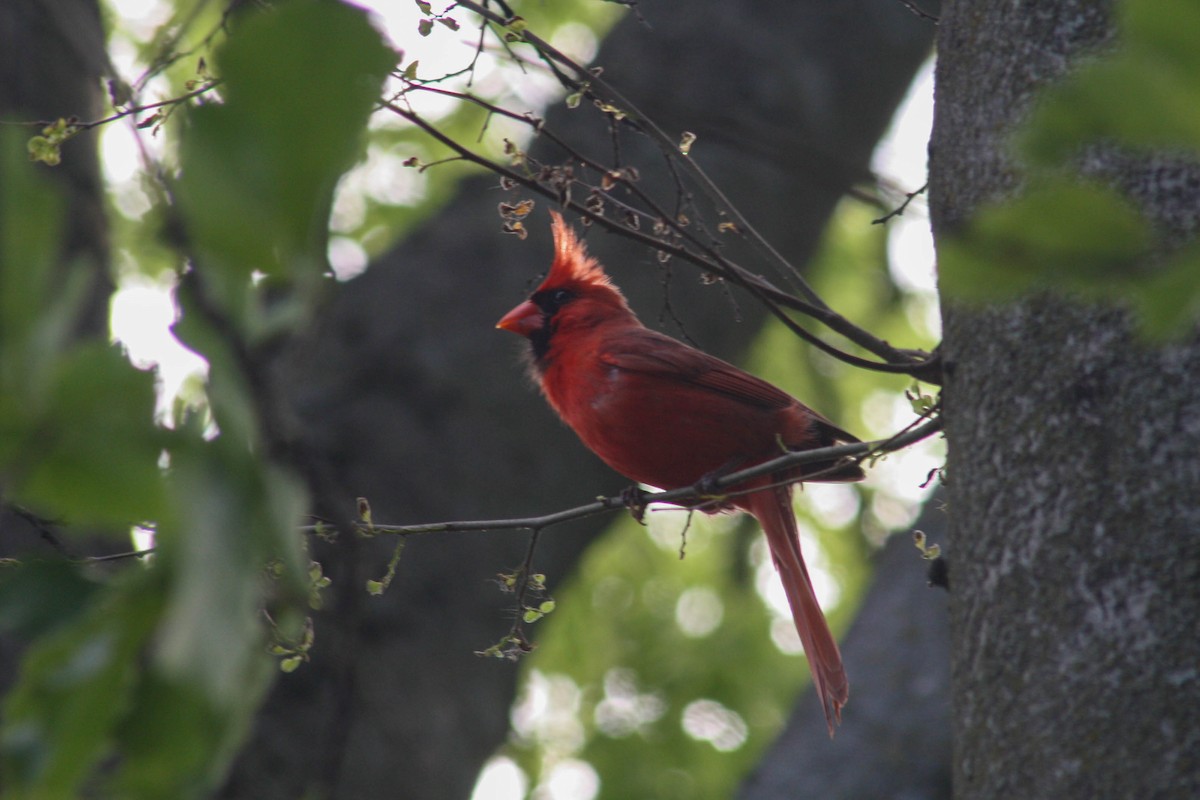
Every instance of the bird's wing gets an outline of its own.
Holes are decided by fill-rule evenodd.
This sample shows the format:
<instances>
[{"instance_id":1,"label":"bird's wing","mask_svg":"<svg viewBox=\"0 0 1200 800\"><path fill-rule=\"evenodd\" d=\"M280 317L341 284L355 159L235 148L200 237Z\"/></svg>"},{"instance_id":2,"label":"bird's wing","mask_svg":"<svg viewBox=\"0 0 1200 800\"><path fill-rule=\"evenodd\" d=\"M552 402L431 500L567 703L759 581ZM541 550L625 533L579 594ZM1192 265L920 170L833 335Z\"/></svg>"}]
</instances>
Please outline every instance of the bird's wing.
<instances>
[{"instance_id":1,"label":"bird's wing","mask_svg":"<svg viewBox=\"0 0 1200 800\"><path fill-rule=\"evenodd\" d=\"M686 384L716 392L752 406L765 409L783 409L796 402L790 395L774 386L722 360L698 350L663 334L643 328L624 333L614 341L610 341L599 357L602 362L623 371L632 372L667 381Z\"/></svg>"},{"instance_id":2,"label":"bird's wing","mask_svg":"<svg viewBox=\"0 0 1200 800\"><path fill-rule=\"evenodd\" d=\"M767 410L780 410L799 404L830 440L852 443L860 440L816 412L801 404L789 394L725 361L696 349L668 336L646 328L630 329L609 341L599 357L602 362L617 369L716 392L752 407Z\"/></svg>"}]
</instances>

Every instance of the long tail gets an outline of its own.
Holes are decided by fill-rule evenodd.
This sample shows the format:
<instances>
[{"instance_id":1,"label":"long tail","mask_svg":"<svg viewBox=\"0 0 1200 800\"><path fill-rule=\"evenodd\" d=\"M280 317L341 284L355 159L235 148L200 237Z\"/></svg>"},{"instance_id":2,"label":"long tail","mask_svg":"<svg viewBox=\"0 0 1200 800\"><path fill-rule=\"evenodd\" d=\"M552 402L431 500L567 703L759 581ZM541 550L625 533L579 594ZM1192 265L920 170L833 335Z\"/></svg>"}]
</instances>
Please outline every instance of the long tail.
<instances>
[{"instance_id":1,"label":"long tail","mask_svg":"<svg viewBox=\"0 0 1200 800\"><path fill-rule=\"evenodd\" d=\"M818 603L802 557L789 486L780 486L742 497L739 504L756 517L762 526L791 608L795 625L809 663L816 691L821 700L831 738L840 722L840 710L848 700L848 682L838 647Z\"/></svg>"}]
</instances>

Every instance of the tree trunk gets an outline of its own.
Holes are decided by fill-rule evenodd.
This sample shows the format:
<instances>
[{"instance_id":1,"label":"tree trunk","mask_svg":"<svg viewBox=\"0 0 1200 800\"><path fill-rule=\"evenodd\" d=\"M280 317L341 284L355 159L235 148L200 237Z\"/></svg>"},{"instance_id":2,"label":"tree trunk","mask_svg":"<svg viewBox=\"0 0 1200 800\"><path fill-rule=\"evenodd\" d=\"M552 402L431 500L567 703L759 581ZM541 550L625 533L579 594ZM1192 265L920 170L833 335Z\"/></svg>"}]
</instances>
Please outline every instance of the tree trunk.
<instances>
[{"instance_id":1,"label":"tree trunk","mask_svg":"<svg viewBox=\"0 0 1200 800\"><path fill-rule=\"evenodd\" d=\"M337 470L348 501L358 494L370 499L377 520L402 522L491 517L547 511L620 489L623 482L582 450L522 379L513 341L491 331L495 321L548 265L550 252L542 209L526 223L535 231L527 242L499 235L494 178L470 180L443 213L341 290L321 330L290 362L288 382L314 444ZM504 741L516 667L472 655L507 631L506 603L490 578L519 563L527 540L521 533L435 535L409 542L395 582L382 599L367 597L362 582L382 574L391 542L341 542L316 549L335 581L328 609L318 618L314 663L281 679L223 793L225 797L290 798L300 796L466 798L481 764ZM607 39L599 59L606 77L673 134L688 129L700 135L693 154L764 234L797 264L809 256L836 201L851 184L866 176L869 155L928 48L933 28L898 4L696 1L686 7L647 0L637 5L648 26L629 16ZM680 276L670 283L670 309L680 310L688 334L705 348L734 358L755 332L762 313L751 304L743 305L744 325L731 325L734 314L722 291L705 291L687 267L671 265ZM594 233L588 241L650 323L668 310L663 273L650 252ZM548 530L537 553L536 568L561 581L603 520ZM587 151L610 152L609 135L577 111L557 110L549 121ZM647 143L627 142L622 156L639 167L653 160ZM656 180L643 169L643 185Z\"/></svg>"},{"instance_id":2,"label":"tree trunk","mask_svg":"<svg viewBox=\"0 0 1200 800\"><path fill-rule=\"evenodd\" d=\"M955 798L1200 797L1200 527L1200 345L1195 336L1159 346L1134 337L1126 313L1044 296L976 311L944 306L949 483ZM1019 167L1009 160L1006 137L1023 118L1033 93L1110 37L1109 4L1085 0L1000 4L985 0L958 0L941 20L930 200L936 237L944 241L984 203L1011 194L1020 184ZM1103 170L1120 186L1131 188L1149 215L1172 226L1168 239L1198 230L1200 170L1177 162L1169 167L1126 159Z\"/></svg>"}]
</instances>

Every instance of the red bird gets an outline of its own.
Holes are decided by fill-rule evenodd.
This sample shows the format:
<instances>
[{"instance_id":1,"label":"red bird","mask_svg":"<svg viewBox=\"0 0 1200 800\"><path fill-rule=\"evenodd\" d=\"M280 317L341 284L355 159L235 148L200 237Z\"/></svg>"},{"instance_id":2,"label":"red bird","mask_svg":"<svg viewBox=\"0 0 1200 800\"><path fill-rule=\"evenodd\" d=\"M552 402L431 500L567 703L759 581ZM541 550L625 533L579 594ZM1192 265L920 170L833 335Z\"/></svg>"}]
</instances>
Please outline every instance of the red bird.
<instances>
[{"instance_id":1,"label":"red bird","mask_svg":"<svg viewBox=\"0 0 1200 800\"><path fill-rule=\"evenodd\" d=\"M787 450L804 450L859 441L781 390L728 363L643 326L618 290L558 213L552 212L556 256L547 277L529 299L505 314L496 327L526 336L531 345L533 372L548 403L594 453L626 478L663 489L679 488L772 459ZM799 467L733 487L728 503L753 515L761 524L783 584L832 736L849 691L840 653L819 606L802 557L788 481L799 479L836 482L861 480L863 472L851 461L832 461Z\"/></svg>"}]
</instances>

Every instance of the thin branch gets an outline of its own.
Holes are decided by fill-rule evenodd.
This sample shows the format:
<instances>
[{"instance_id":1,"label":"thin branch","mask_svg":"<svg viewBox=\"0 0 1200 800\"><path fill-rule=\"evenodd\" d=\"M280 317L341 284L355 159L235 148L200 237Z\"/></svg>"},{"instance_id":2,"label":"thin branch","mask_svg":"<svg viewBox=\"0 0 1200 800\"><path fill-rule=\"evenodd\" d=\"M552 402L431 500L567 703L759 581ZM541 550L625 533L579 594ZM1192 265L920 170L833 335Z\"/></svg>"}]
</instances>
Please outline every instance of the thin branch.
<instances>
[{"instance_id":1,"label":"thin branch","mask_svg":"<svg viewBox=\"0 0 1200 800\"><path fill-rule=\"evenodd\" d=\"M147 111L177 105L204 94L221 85L221 80L214 80L180 96L161 101L126 108L107 117L89 122L81 122L76 124L77 129L87 130Z\"/></svg>"},{"instance_id":2,"label":"thin branch","mask_svg":"<svg viewBox=\"0 0 1200 800\"><path fill-rule=\"evenodd\" d=\"M928 188L928 183L925 183L919 188L911 192L905 192L906 199L901 205L879 218L872 220L872 224L883 224L887 222L892 218L902 216L912 201L918 196L924 193Z\"/></svg>"},{"instance_id":3,"label":"thin branch","mask_svg":"<svg viewBox=\"0 0 1200 800\"><path fill-rule=\"evenodd\" d=\"M89 564L145 557L151 555L156 551L154 547L149 548L106 555L89 557L80 559L81 563Z\"/></svg>"},{"instance_id":4,"label":"thin branch","mask_svg":"<svg viewBox=\"0 0 1200 800\"><path fill-rule=\"evenodd\" d=\"M620 109L630 124L636 121L638 129L647 135L667 154L673 156L679 152L677 141L668 135L630 100L593 70L587 68L572 59L530 30L521 30L521 37L536 49L565 86ZM682 158L685 169L699 182L701 186L731 217L742 231L749 235L782 267L794 276L798 283L798 290L806 301L821 308L825 303L793 266L755 229L694 160ZM501 26L507 26L509 21L471 0L460 0L458 4ZM568 78L553 65L561 65L575 74L575 79ZM597 95L596 89L602 90L607 98Z\"/></svg>"},{"instance_id":5,"label":"thin branch","mask_svg":"<svg viewBox=\"0 0 1200 800\"><path fill-rule=\"evenodd\" d=\"M922 351L896 348L832 310L802 279L794 277L800 297L780 289L765 278L729 260L720 250L719 240L710 233L706 242L675 213L667 212L637 185L635 170L607 167L587 157L545 128L544 121L530 114L519 114L466 92L457 92L432 86L429 81L412 81L399 76L408 86L380 105L412 123L468 161L580 213L584 219L658 250L665 257L676 256L747 290L796 335L828 355L854 367L888 373L908 374L930 384L941 384L940 360ZM573 163L596 172L600 185L591 184L560 168L548 167L524 175L472 150L442 132L412 109L397 104L403 94L412 90L427 91L475 104L487 111L527 125L569 154ZM536 48L543 61L566 87L582 92L599 104L621 109L621 115L609 114L610 122L630 124L657 144L676 182L679 198L688 198L678 166L694 179L728 219L726 224L767 252L790 276L798 273L752 226L694 160L680 155L677 144L613 87L602 80L598 70L588 70L528 30L522 30L521 38ZM147 111L178 105L220 86L217 79L179 97L124 109L110 116L90 122L72 124L77 132ZM877 361L850 354L799 325L785 309L805 314L881 360ZM509 21L481 4L465 0L457 5L477 13L486 23L504 26ZM618 199L611 191L619 185L645 207L637 208ZM588 190L589 202L572 201L569 188L574 183ZM622 212L623 222L606 218L604 204ZM887 218L901 213L917 192ZM641 233L643 220L655 234ZM560 65L576 75L575 79L564 73ZM696 229L705 230L704 224L696 223Z\"/></svg>"},{"instance_id":6,"label":"thin branch","mask_svg":"<svg viewBox=\"0 0 1200 800\"><path fill-rule=\"evenodd\" d=\"M669 216L657 218L700 250L698 254L682 244L675 244L612 219L544 184L538 177L520 173L470 149L443 132L414 111L392 102L385 102L382 106L414 124L436 140L460 155L462 159L478 165L512 182L562 205L610 231L699 266L749 291L798 336L827 354L853 366L874 371L911 375L927 383L940 385L940 361L921 351L898 349L851 322L821 302L815 305L782 290L727 258L712 247L701 242ZM827 342L801 326L784 311L785 307L806 314L852 342L884 359L880 362L862 358L846 352ZM499 109L498 113L534 126L536 130L544 131L540 120ZM642 214L609 196L609 201L634 213ZM473 97L463 97L487 108L490 104ZM573 179L576 183L597 191L602 189Z\"/></svg>"},{"instance_id":7,"label":"thin branch","mask_svg":"<svg viewBox=\"0 0 1200 800\"><path fill-rule=\"evenodd\" d=\"M654 502L682 506L690 512L725 504L730 497L767 488L759 485L749 489L717 495L713 493L758 477L784 472L792 468L830 460L853 459L864 461L904 449L939 432L943 426L941 416L932 416L915 422L888 439L854 443L801 451L792 451L766 462L688 487L658 492L638 492L637 507L642 508ZM523 603L528 579L532 572L532 558L539 536L544 529L566 522L629 507L631 503L628 494L598 498L595 502L538 516L489 520L452 521L406 525L369 524L369 529L360 521L336 521L323 519L318 523L300 526L299 532L322 533L330 526L346 531L353 530L370 535L386 534L408 536L435 533L455 533L512 530L529 530L532 534L520 573L522 577L517 604ZM154 547L140 550L79 559L81 563L94 563L149 556L155 552ZM772 485L801 482L797 479L788 479Z\"/></svg>"},{"instance_id":8,"label":"thin branch","mask_svg":"<svg viewBox=\"0 0 1200 800\"><path fill-rule=\"evenodd\" d=\"M72 118L68 120L68 129L72 135L148 111L156 110L165 107L175 106L208 92L222 84L220 80L213 80L196 89L166 100L145 104L127 107L103 118L85 122ZM53 122L45 120L3 120L0 124L35 127L42 127Z\"/></svg>"},{"instance_id":9,"label":"thin branch","mask_svg":"<svg viewBox=\"0 0 1200 800\"><path fill-rule=\"evenodd\" d=\"M698 485L666 491L644 493L639 499L639 504L666 503L694 508L721 503L733 494L716 497L712 493L756 478L808 464L847 458L865 460L901 450L933 435L942 429L942 421L940 415L916 424L887 439L870 442L861 442L810 450L789 452L779 457ZM539 531L555 525L628 507L629 501L626 496L600 497L591 503L538 516L502 519L435 522L409 525L390 525L372 524L373 533L405 536L435 533L454 533L511 530ZM302 531L315 532L321 525L302 526ZM763 487L757 486L747 491L760 491Z\"/></svg>"},{"instance_id":10,"label":"thin branch","mask_svg":"<svg viewBox=\"0 0 1200 800\"><path fill-rule=\"evenodd\" d=\"M693 159L681 156L677 143L621 93L602 79L599 71L582 66L527 29L520 30L519 36L534 47L545 64L568 90L584 94L601 107L619 110L620 114L609 116L637 129L657 144L673 173L679 164L732 222L732 227L767 253L796 281L799 297L778 289L765 279L729 261L716 250L717 242L704 243L673 215L665 213L630 180L618 181L654 212L653 223L669 229L674 237L695 247L698 253L683 245L639 234L630 226L607 220L598 211L571 200L561 187L544 187L537 176L526 175L517 182L583 214L586 218L624 236L642 241L664 253L678 256L739 285L763 301L769 296L776 305L767 307L801 337L833 357L860 368L911 375L929 383L940 384L940 361L920 351L897 349L833 311L798 275L798 271L761 236ZM808 315L859 346L883 359L883 364L850 355L801 328L781 310L780 305ZM402 112L393 104L388 106L467 159L515 180L516 174L484 156L469 151L409 109ZM467 101L532 126L537 133L547 136L571 155L572 160L607 176L613 172L585 157L547 131L542 121L508 111L469 95L461 97ZM474 12L485 20L507 29L511 20L471 0L463 0L456 5ZM626 206L606 191L581 181L567 180L582 185L636 217L647 218L646 213ZM576 77L566 75L560 65Z\"/></svg>"},{"instance_id":11,"label":"thin branch","mask_svg":"<svg viewBox=\"0 0 1200 800\"><path fill-rule=\"evenodd\" d=\"M912 0L899 0L899 2L907 8L911 12L921 18L931 21L936 26L940 20L938 16L925 11L921 8Z\"/></svg>"},{"instance_id":12,"label":"thin branch","mask_svg":"<svg viewBox=\"0 0 1200 800\"><path fill-rule=\"evenodd\" d=\"M38 532L39 536L51 546L58 554L68 558L73 557L69 550L59 537L55 530L56 524L19 505L13 504L6 504L6 508L16 516L20 518Z\"/></svg>"}]
</instances>

